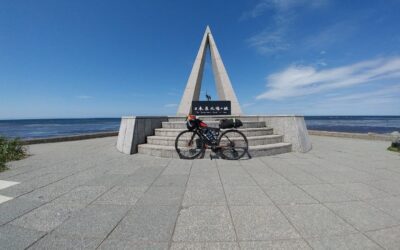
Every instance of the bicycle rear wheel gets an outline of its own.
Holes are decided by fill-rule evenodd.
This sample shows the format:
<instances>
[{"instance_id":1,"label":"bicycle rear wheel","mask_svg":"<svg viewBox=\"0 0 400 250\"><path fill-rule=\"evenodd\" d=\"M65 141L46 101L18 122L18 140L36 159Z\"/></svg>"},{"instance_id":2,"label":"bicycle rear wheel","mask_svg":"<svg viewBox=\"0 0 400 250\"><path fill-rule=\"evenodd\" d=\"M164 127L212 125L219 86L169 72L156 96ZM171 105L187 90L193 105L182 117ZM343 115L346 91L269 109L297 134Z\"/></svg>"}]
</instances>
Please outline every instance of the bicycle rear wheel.
<instances>
[{"instance_id":1,"label":"bicycle rear wheel","mask_svg":"<svg viewBox=\"0 0 400 250\"><path fill-rule=\"evenodd\" d=\"M178 154L181 159L194 159L201 155L204 151L205 149L203 140L200 137L197 132L193 131L185 130L180 133L177 137L175 141L175 148Z\"/></svg>"},{"instance_id":2,"label":"bicycle rear wheel","mask_svg":"<svg viewBox=\"0 0 400 250\"><path fill-rule=\"evenodd\" d=\"M248 150L248 141L245 135L241 132L237 130L231 129L233 130L228 130L222 133L220 137L219 136L218 144L220 148L220 152L221 156L223 159L232 160L237 160L241 158L245 155Z\"/></svg>"}]
</instances>

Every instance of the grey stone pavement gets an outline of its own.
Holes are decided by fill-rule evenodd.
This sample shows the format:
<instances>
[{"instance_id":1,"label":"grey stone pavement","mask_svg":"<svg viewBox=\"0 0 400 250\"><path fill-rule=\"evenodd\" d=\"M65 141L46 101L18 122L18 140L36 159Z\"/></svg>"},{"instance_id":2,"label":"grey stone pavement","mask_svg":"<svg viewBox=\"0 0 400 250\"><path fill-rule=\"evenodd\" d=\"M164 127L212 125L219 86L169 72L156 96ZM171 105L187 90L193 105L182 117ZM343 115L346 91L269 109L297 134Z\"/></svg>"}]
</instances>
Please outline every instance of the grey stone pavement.
<instances>
[{"instance_id":1,"label":"grey stone pavement","mask_svg":"<svg viewBox=\"0 0 400 250\"><path fill-rule=\"evenodd\" d=\"M157 158L143 155L123 155L115 150L116 137L30 146L31 157L11 164L11 170L0 173L0 180L20 183L0 190L0 195L14 198L0 205L0 249L227 249L400 249L400 154L386 151L387 142L335 138L312 136L313 150L307 154L294 153L237 161L212 160L208 159L189 161Z\"/></svg>"}]
</instances>

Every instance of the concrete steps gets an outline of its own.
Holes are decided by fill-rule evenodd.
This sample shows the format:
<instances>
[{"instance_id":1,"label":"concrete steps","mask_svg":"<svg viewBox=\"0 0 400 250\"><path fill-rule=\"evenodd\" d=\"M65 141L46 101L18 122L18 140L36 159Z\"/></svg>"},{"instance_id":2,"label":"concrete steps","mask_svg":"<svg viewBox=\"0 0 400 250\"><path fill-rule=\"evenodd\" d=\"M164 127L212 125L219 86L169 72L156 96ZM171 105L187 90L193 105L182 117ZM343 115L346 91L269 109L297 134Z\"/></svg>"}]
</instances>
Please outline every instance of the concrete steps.
<instances>
[{"instance_id":1,"label":"concrete steps","mask_svg":"<svg viewBox=\"0 0 400 250\"><path fill-rule=\"evenodd\" d=\"M248 146L263 145L282 142L283 142L283 136L281 135L263 135L261 136L246 136L248 140ZM158 136L151 136L147 137L147 144L158 145L171 146L175 146L175 141L176 137ZM182 144L185 141L181 140ZM236 138L230 138L234 140Z\"/></svg>"},{"instance_id":2,"label":"concrete steps","mask_svg":"<svg viewBox=\"0 0 400 250\"><path fill-rule=\"evenodd\" d=\"M284 143L282 142L280 143L269 144L265 145L249 146L249 153L251 157L266 156L279 154L291 152L291 143ZM145 154L158 157L171 158L179 158L174 146L157 145L149 144L142 144L138 146L138 153ZM205 153L204 158L209 158L211 153L211 149L207 149Z\"/></svg>"},{"instance_id":3,"label":"concrete steps","mask_svg":"<svg viewBox=\"0 0 400 250\"><path fill-rule=\"evenodd\" d=\"M242 129L244 128L237 129L242 132L243 132L246 137L254 136L258 136L269 135L273 134L273 129L271 128L266 127L262 127L260 128L250 128ZM174 129L158 128L160 129L155 129L155 135L158 136L167 136L176 137L180 132L184 130L185 129Z\"/></svg>"},{"instance_id":4,"label":"concrete steps","mask_svg":"<svg viewBox=\"0 0 400 250\"><path fill-rule=\"evenodd\" d=\"M187 129L186 123L184 122L162 122L162 127L168 129L183 129L181 130ZM248 121L243 121L243 126L240 127L243 128L261 128L265 127L265 122L261 122L255 121L252 122ZM214 127L218 128L219 124L219 121L203 121L210 127Z\"/></svg>"},{"instance_id":5,"label":"concrete steps","mask_svg":"<svg viewBox=\"0 0 400 250\"><path fill-rule=\"evenodd\" d=\"M258 121L252 117L245 117L244 119L237 117L243 121L243 126L238 130L244 133L248 140L249 146L249 153L252 157L272 155L291 152L292 148L292 144L284 142L284 136L273 134L273 129L266 126L265 122ZM183 117L171 117L168 122L162 122L162 128L155 129L155 135L147 137L147 143L138 146L138 153L167 158L179 158L179 157L175 149L175 140L178 134L184 130L186 130L186 124ZM227 118L233 118L231 117L201 117L205 123L207 123L209 127L218 127L219 123L218 119ZM207 149L204 156L205 158L210 156L211 150Z\"/></svg>"}]
</instances>

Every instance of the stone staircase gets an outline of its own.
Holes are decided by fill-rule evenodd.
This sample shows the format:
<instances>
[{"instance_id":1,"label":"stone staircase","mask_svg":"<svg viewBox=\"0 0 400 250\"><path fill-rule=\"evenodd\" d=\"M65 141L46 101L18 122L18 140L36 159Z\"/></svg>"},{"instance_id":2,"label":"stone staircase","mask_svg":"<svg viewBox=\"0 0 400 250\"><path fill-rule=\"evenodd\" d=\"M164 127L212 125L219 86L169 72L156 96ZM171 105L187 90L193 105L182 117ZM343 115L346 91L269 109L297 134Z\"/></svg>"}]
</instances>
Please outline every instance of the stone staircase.
<instances>
[{"instance_id":1,"label":"stone staircase","mask_svg":"<svg viewBox=\"0 0 400 250\"><path fill-rule=\"evenodd\" d=\"M249 148L249 153L252 157L272 155L291 152L292 148L292 144L283 142L283 135L274 134L272 128L266 126L265 122L261 122L247 117L246 118L238 117L243 121L243 126L237 129L244 133L248 140ZM175 140L177 136L181 131L186 130L186 125L182 117L178 117L174 118L170 118L167 122L162 122L162 128L155 129L155 136L147 136L147 144L140 144L138 147L138 153L167 158L179 158L179 157L175 150ZM200 117L210 127L218 127L219 122L217 121L223 117ZM204 158L209 157L211 151L207 148Z\"/></svg>"}]
</instances>

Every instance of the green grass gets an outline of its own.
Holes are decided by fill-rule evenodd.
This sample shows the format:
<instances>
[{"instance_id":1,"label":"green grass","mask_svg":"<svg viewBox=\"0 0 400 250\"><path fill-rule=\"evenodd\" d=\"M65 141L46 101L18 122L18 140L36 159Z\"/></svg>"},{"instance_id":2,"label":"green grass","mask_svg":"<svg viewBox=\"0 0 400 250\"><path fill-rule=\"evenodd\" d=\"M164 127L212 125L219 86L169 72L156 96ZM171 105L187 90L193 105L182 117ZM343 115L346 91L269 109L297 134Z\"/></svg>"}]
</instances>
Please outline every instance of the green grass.
<instances>
[{"instance_id":1,"label":"green grass","mask_svg":"<svg viewBox=\"0 0 400 250\"><path fill-rule=\"evenodd\" d=\"M398 152L400 153L400 149L395 147L390 146L389 148L388 146L388 149L389 151Z\"/></svg>"},{"instance_id":2,"label":"green grass","mask_svg":"<svg viewBox=\"0 0 400 250\"><path fill-rule=\"evenodd\" d=\"M26 149L26 148L19 139L8 139L4 137L0 136L0 172L4 171L8 169L6 165L6 163L10 161L19 160L24 158L27 156Z\"/></svg>"}]
</instances>

